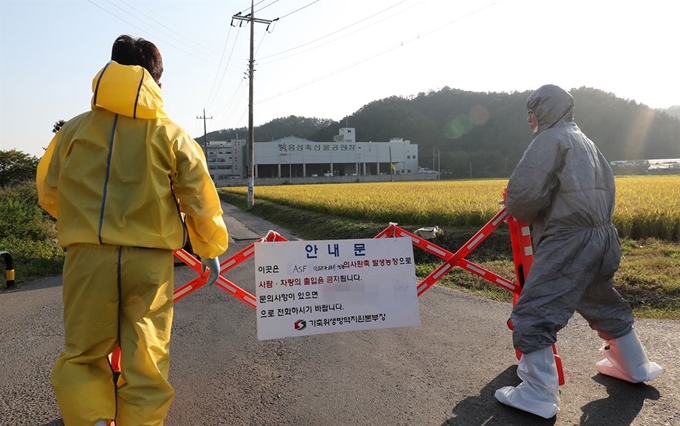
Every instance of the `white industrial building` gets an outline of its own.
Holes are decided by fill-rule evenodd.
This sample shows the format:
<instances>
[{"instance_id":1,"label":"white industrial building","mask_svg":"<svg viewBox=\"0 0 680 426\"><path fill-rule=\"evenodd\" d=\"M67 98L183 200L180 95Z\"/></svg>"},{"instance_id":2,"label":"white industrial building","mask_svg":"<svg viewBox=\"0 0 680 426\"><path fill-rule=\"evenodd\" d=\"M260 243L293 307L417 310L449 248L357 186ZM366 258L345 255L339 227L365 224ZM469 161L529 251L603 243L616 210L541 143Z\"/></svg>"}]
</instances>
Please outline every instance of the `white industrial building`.
<instances>
[{"instance_id":1,"label":"white industrial building","mask_svg":"<svg viewBox=\"0 0 680 426\"><path fill-rule=\"evenodd\" d=\"M233 178L241 178L247 176L247 167L245 151L246 144L246 140L233 140L229 142L223 141L209 141L207 148L207 158L210 175L215 182Z\"/></svg>"},{"instance_id":2,"label":"white industrial building","mask_svg":"<svg viewBox=\"0 0 680 426\"><path fill-rule=\"evenodd\" d=\"M354 128L342 128L332 142L316 142L292 136L269 142L255 142L255 178L264 179L336 177L350 176L409 175L418 176L418 146L400 138L394 138L387 142L356 142L356 133ZM223 141L213 141L208 143L208 163L211 176L216 182L231 179L246 178L248 173L248 147L245 140L233 140L229 142Z\"/></svg>"}]
</instances>

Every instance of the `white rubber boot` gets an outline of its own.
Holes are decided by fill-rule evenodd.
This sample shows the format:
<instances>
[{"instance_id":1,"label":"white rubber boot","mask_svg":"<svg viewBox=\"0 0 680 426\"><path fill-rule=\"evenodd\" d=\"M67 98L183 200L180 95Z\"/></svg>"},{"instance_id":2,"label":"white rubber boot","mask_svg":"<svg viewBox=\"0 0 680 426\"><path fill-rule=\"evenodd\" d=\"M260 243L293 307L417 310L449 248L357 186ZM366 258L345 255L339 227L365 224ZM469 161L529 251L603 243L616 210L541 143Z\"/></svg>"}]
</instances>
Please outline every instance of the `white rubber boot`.
<instances>
[{"instance_id":1,"label":"white rubber boot","mask_svg":"<svg viewBox=\"0 0 680 426\"><path fill-rule=\"evenodd\" d=\"M509 386L498 389L495 393L496 399L502 403L547 419L554 417L559 411L559 386L558 373L552 348L550 346L537 351L522 355L517 369L517 373L522 382L516 387Z\"/></svg>"},{"instance_id":2,"label":"white rubber boot","mask_svg":"<svg viewBox=\"0 0 680 426\"><path fill-rule=\"evenodd\" d=\"M638 383L652 380L659 376L665 370L657 364L649 361L635 331L633 330L625 336L607 341L604 344L600 351L606 358L596 363L597 369L600 373L634 383Z\"/></svg>"},{"instance_id":3,"label":"white rubber boot","mask_svg":"<svg viewBox=\"0 0 680 426\"><path fill-rule=\"evenodd\" d=\"M108 421L101 419L94 424L94 426L106 426L108 425Z\"/></svg>"}]
</instances>

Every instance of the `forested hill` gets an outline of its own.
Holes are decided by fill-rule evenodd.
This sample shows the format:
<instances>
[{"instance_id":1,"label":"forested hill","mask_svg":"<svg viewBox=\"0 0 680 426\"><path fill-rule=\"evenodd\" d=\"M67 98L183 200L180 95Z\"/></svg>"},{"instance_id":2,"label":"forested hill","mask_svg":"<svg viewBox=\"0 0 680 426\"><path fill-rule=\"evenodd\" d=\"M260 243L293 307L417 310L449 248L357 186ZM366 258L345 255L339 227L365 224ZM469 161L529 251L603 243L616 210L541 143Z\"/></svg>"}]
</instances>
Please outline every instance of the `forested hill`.
<instances>
[{"instance_id":1,"label":"forested hill","mask_svg":"<svg viewBox=\"0 0 680 426\"><path fill-rule=\"evenodd\" d=\"M670 115L675 117L680 118L680 105L674 105L664 110L664 112L665 112Z\"/></svg>"},{"instance_id":2,"label":"forested hill","mask_svg":"<svg viewBox=\"0 0 680 426\"><path fill-rule=\"evenodd\" d=\"M308 138L312 135L316 134L319 130L328 128L336 123L330 119L310 118L294 116L290 116L285 118L278 118L260 126L255 126L255 139L259 142L269 141L289 136L295 136L303 138ZM229 141L233 139L247 139L248 135L248 129L245 127L236 129L225 129L207 133L208 140L215 141ZM196 138L198 142L203 142L203 136ZM336 130L335 134L339 133Z\"/></svg>"},{"instance_id":3,"label":"forested hill","mask_svg":"<svg viewBox=\"0 0 680 426\"><path fill-rule=\"evenodd\" d=\"M255 141L268 141L292 135L316 141L332 141L339 128L346 126L356 128L357 141L386 141L394 137L401 137L419 145L420 165L431 167L435 165L455 176L465 177L472 168L476 177L507 176L518 162L532 137L526 122L526 100L530 92L484 93L446 88L408 98L390 97L369 103L351 115L336 121L292 116L275 120L255 128ZM630 100L623 99L597 89L582 87L570 91L575 100L575 121L581 128L600 148L609 161L622 160L664 158L680 158L680 119L674 116L680 107L669 108L667 113ZM238 136L243 139L247 138L247 128L208 133L209 140L229 140Z\"/></svg>"}]
</instances>

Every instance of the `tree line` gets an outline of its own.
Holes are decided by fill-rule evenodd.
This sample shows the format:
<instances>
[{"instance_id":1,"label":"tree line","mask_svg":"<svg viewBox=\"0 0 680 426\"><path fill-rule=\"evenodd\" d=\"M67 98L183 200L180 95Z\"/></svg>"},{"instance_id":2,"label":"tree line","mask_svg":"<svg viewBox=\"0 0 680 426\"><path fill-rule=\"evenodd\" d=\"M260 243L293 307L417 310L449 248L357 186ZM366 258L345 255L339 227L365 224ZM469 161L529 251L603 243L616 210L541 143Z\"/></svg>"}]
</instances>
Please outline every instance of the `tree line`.
<instances>
[{"instance_id":1,"label":"tree line","mask_svg":"<svg viewBox=\"0 0 680 426\"><path fill-rule=\"evenodd\" d=\"M505 177L511 173L531 140L531 135L526 122L526 100L531 92L473 92L445 87L437 91L422 92L415 96L405 97L394 96L371 102L350 115L337 120L291 116L276 119L255 128L255 140L260 142L295 136L315 141L332 141L339 128L346 126L356 128L357 141L387 141L391 138L400 137L419 145L420 166L440 169L445 176L456 178ZM575 121L588 137L595 142L609 161L664 158L680 158L680 106L672 107L665 112L594 88L582 87L570 91L575 100ZM227 129L208 133L208 140L246 139L249 131L245 128Z\"/></svg>"}]
</instances>

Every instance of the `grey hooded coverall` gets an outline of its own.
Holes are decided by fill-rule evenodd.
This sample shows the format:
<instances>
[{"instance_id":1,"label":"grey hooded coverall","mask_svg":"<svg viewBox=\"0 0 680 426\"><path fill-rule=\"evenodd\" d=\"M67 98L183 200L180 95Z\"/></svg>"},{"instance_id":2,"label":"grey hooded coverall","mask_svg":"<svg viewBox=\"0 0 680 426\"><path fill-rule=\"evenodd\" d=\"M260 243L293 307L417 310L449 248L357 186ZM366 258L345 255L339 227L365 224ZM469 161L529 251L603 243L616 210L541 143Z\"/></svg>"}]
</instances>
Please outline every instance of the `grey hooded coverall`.
<instances>
[{"instance_id":1,"label":"grey hooded coverall","mask_svg":"<svg viewBox=\"0 0 680 426\"><path fill-rule=\"evenodd\" d=\"M533 229L534 260L523 289L511 315L514 347L524 353L530 353L556 343L556 333L565 326L575 310L580 313L601 338L608 340L626 335L631 331L634 320L631 307L612 286L612 279L619 266L621 251L617 232L611 220L615 202L615 186L613 174L607 161L594 144L581 131L573 120L574 102L570 94L553 84L541 87L528 98L527 108L533 112L538 122L538 131L509 180L506 204L509 213L516 219L532 223Z\"/></svg>"}]
</instances>

